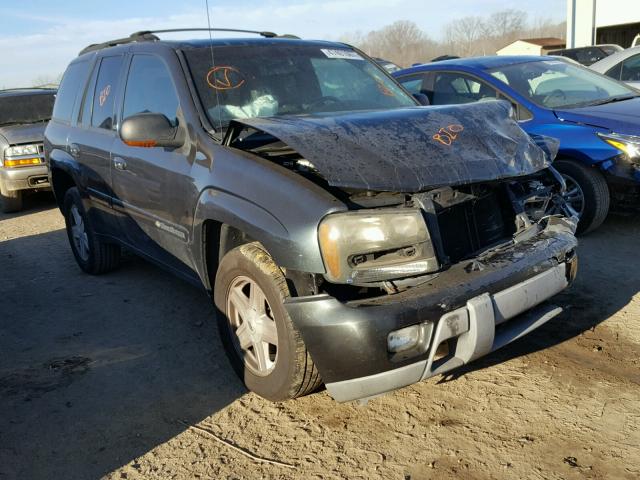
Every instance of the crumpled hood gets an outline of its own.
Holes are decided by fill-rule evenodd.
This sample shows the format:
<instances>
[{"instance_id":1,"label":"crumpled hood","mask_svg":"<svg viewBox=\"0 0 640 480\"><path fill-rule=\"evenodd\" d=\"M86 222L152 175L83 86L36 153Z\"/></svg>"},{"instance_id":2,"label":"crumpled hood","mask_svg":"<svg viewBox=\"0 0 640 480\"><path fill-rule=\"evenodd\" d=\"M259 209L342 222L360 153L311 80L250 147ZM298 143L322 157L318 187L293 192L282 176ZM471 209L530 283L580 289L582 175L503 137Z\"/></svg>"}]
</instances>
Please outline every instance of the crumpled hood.
<instances>
[{"instance_id":1,"label":"crumpled hood","mask_svg":"<svg viewBox=\"0 0 640 480\"><path fill-rule=\"evenodd\" d=\"M640 117L637 112L640 112L640 98L636 98L608 104L562 110L555 110L556 117L565 121L602 128L613 132L632 135L640 135Z\"/></svg>"},{"instance_id":2,"label":"crumpled hood","mask_svg":"<svg viewBox=\"0 0 640 480\"><path fill-rule=\"evenodd\" d=\"M544 136L534 141L510 116L510 104L496 101L454 106L434 106L340 114L242 119L235 122L264 131L284 142L312 163L329 184L337 187L385 191L414 192L441 186L466 184L531 174L548 166L557 152L557 142ZM537 140L544 149L536 145Z\"/></svg>"},{"instance_id":3,"label":"crumpled hood","mask_svg":"<svg viewBox=\"0 0 640 480\"><path fill-rule=\"evenodd\" d=\"M42 143L44 138L44 133L47 123L39 123L33 124L12 125L0 127L0 134L6 141L10 145L32 143Z\"/></svg>"}]
</instances>

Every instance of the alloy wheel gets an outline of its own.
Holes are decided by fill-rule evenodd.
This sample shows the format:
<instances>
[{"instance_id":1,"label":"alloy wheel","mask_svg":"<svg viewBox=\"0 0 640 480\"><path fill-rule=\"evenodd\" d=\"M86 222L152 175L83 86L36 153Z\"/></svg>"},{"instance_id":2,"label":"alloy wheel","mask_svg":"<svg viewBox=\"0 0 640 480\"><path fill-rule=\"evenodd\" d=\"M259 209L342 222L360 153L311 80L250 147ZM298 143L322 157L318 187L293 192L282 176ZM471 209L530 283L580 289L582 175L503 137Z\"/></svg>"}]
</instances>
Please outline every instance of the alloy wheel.
<instances>
[{"instance_id":1,"label":"alloy wheel","mask_svg":"<svg viewBox=\"0 0 640 480\"><path fill-rule=\"evenodd\" d=\"M227 318L232 329L234 347L243 360L246 367L253 373L259 376L266 376L275 368L278 350L278 341L277 328L273 313L265 294L255 281L245 276L239 276L233 280L228 292L226 306Z\"/></svg>"}]
</instances>

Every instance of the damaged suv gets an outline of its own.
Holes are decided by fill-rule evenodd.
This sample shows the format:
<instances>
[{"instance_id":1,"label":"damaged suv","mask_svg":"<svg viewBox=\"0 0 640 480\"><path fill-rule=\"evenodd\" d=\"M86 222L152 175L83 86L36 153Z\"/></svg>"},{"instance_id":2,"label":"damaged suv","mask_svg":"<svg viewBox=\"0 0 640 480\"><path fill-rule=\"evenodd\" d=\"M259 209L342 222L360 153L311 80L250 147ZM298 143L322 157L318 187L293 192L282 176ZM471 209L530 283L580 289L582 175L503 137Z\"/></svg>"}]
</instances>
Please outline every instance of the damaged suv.
<instances>
[{"instance_id":1,"label":"damaged suv","mask_svg":"<svg viewBox=\"0 0 640 480\"><path fill-rule=\"evenodd\" d=\"M156 32L141 32L126 38L88 47L70 65L62 80L54 117L46 131L45 148L54 192L66 222L71 249L81 269L96 275L116 268L122 247L144 256L210 292L216 305L221 337L234 368L249 389L268 399L279 401L313 392L322 382L338 402L380 394L459 367L530 332L558 314L562 308L543 303L573 281L577 267L574 212L562 200L563 180L550 166L554 144L531 139L514 121L509 104L490 102L466 106L424 108L368 56L344 44L281 37L260 31L261 38L161 41Z\"/></svg>"}]
</instances>

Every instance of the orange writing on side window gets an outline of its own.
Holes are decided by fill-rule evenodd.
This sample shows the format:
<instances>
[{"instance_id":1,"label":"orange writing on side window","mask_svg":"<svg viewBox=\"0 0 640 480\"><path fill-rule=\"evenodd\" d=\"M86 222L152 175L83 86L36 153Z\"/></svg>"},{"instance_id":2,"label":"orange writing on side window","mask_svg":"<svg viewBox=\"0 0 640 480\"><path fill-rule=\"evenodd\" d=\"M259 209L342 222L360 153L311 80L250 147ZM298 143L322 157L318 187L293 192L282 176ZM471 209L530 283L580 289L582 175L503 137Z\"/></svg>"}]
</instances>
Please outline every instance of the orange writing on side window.
<instances>
[{"instance_id":1,"label":"orange writing on side window","mask_svg":"<svg viewBox=\"0 0 640 480\"><path fill-rule=\"evenodd\" d=\"M112 85L108 84L100 91L99 96L99 103L100 107L103 107L110 93L111 90L111 86Z\"/></svg>"}]
</instances>

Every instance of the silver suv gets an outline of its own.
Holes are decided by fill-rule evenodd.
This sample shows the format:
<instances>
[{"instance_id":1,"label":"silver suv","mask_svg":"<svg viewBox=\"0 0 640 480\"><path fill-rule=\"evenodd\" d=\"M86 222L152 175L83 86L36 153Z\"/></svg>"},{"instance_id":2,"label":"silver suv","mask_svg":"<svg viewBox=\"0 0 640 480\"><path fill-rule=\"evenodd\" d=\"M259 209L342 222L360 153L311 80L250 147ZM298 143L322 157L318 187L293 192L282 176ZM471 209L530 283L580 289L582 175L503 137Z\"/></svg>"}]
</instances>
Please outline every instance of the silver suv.
<instances>
[{"instance_id":1,"label":"silver suv","mask_svg":"<svg viewBox=\"0 0 640 480\"><path fill-rule=\"evenodd\" d=\"M22 209L23 193L27 190L49 190L48 169L44 161L43 144L43 136L46 125L51 116L56 94L56 89L41 88L31 88L27 89L14 89L0 91L0 206L5 213L14 212Z\"/></svg>"}]
</instances>

